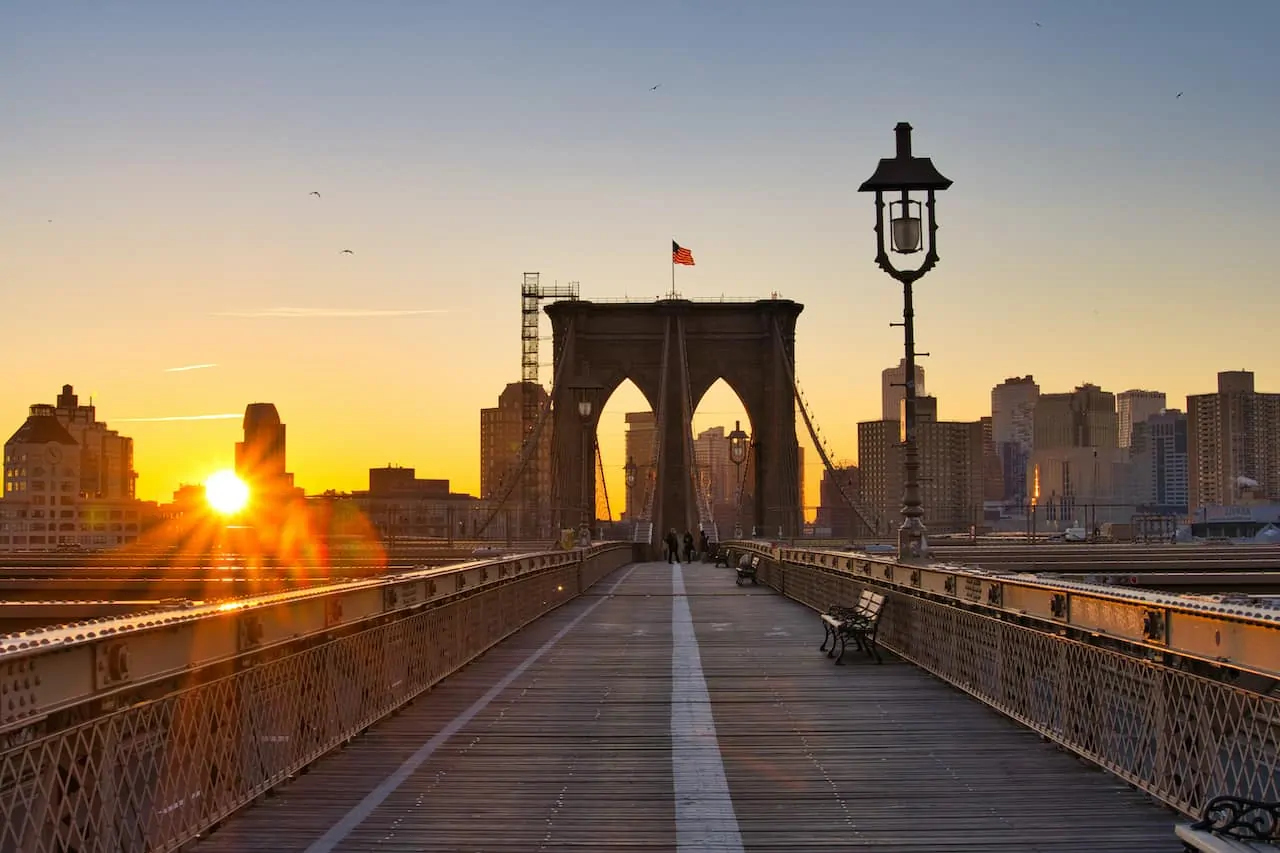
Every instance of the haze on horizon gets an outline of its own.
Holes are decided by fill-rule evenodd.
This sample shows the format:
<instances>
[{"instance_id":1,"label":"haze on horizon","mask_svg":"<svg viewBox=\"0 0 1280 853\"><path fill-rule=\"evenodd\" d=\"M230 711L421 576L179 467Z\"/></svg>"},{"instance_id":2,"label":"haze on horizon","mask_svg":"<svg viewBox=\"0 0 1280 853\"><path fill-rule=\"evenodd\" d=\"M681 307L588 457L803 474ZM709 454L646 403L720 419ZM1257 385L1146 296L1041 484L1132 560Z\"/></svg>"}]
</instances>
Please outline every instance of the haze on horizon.
<instances>
[{"instance_id":1,"label":"haze on horizon","mask_svg":"<svg viewBox=\"0 0 1280 853\"><path fill-rule=\"evenodd\" d=\"M1276 274L1267 252L1280 225L1276 43L1280 4L1259 0L1218 8L1197 2L935 2L905 7L867 2L654 4L603 11L595 4L439 3L126 5L7 3L0 52L6 133L0 135L0 255L11 369L0 391L0 426L6 437L66 382L135 440L140 497L157 500L230 464L246 403L272 401L289 427L289 466L307 492L364 487L369 467L398 462L475 494L479 483L479 411L519 376L519 282L527 269L550 281L580 280L584 297L655 297L670 288L670 240L691 248L698 265L677 272L684 296L785 297L802 302L796 369L832 448L856 458L856 422L880 416L880 371L901 357L900 289L873 265L871 201L855 189L893 149L893 124L910 121L916 148L956 184L939 198L941 262L917 290L917 338L943 419L974 419L989 412L992 385L1031 372L1045 391L1065 391L1086 380L1115 392L1136 387L1166 391L1171 405L1212 388L1218 369L1254 369L1260 390L1279 391ZM621 494L622 413L645 406L632 388L609 401L600 433L612 494ZM695 429L734 422L742 406L717 388L695 418ZM807 450L807 502L816 503L820 462Z\"/></svg>"}]
</instances>

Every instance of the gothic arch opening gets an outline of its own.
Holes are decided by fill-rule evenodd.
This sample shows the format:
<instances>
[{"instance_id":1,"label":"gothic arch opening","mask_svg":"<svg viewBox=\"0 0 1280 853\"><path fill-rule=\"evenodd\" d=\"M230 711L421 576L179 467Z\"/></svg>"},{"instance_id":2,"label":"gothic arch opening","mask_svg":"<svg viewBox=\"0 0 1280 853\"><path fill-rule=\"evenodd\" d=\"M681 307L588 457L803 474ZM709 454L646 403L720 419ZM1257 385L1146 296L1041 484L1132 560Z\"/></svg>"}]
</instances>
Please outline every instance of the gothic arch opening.
<instances>
[{"instance_id":1,"label":"gothic arch opening","mask_svg":"<svg viewBox=\"0 0 1280 853\"><path fill-rule=\"evenodd\" d=\"M750 533L752 525L751 518L755 492L753 473L756 467L751 445L752 425L745 404L729 383L722 377L715 380L695 405L692 420L692 434L696 471L697 497L701 505L701 515L714 528L707 533L717 539ZM746 435L745 457L740 465L732 462L731 437L736 428Z\"/></svg>"},{"instance_id":2,"label":"gothic arch opening","mask_svg":"<svg viewBox=\"0 0 1280 853\"><path fill-rule=\"evenodd\" d=\"M604 402L596 426L599 455L595 465L595 519L606 535L614 534L616 538L628 538L631 522L653 486L657 475L652 464L653 437L655 429L654 414L647 398L632 380L624 378L613 390ZM635 481L631 486L627 482L627 468L630 459L635 461Z\"/></svg>"},{"instance_id":3,"label":"gothic arch opening","mask_svg":"<svg viewBox=\"0 0 1280 853\"><path fill-rule=\"evenodd\" d=\"M693 477L693 415L708 391L722 379L737 392L738 402L724 405L749 413L756 462L754 475L749 474L754 499L743 528L770 537L798 536L801 524L794 401L788 365L794 361L795 324L803 306L788 300L772 299L753 302L696 303L682 300L648 302L596 303L580 300L555 302L545 308L552 321L556 352L565 360L566 375L578 381L557 382L554 392L553 421L554 470L561 515L571 506L594 503L592 470L578 406L581 395L593 395L606 403L624 379L634 383L654 410L659 451L651 517L635 533L655 547L664 529L696 530L699 522ZM574 511L571 526L587 511Z\"/></svg>"}]
</instances>

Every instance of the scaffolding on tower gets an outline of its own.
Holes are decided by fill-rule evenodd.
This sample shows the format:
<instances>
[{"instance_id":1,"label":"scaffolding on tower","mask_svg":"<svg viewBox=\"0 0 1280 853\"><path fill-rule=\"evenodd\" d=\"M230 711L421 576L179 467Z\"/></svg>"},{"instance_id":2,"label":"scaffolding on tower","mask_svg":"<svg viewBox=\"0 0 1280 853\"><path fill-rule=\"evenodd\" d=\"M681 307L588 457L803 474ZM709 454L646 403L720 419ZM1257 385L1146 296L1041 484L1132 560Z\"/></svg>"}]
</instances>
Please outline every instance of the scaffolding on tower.
<instances>
[{"instance_id":1,"label":"scaffolding on tower","mask_svg":"<svg viewBox=\"0 0 1280 853\"><path fill-rule=\"evenodd\" d=\"M527 272L523 274L522 292L521 356L522 382L521 448L523 453L530 441L536 441L541 402L539 377L540 303L543 299L579 299L579 282L541 287L539 272ZM535 464L525 466L521 483L521 525L525 539L544 539L547 532L541 507L549 505L549 501L543 499L541 481L541 467L535 459Z\"/></svg>"}]
</instances>

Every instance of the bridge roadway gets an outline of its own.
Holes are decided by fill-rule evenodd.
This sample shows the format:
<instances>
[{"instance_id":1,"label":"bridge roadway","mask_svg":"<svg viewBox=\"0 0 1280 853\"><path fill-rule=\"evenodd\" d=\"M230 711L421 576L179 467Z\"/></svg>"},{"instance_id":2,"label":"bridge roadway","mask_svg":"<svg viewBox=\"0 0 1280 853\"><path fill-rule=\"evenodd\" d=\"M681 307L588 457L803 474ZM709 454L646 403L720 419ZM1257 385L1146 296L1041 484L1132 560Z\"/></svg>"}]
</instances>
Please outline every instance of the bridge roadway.
<instances>
[{"instance_id":1,"label":"bridge roadway","mask_svg":"<svg viewBox=\"0 0 1280 853\"><path fill-rule=\"evenodd\" d=\"M231 818L194 847L202 853L261 851L516 851L571 850L752 851L845 850L858 846L899 851L1168 851L1176 848L1173 813L915 667L888 654L882 667L851 651L839 668L817 650L822 636L814 612L763 587L737 587L726 569L647 563L621 569L585 594L524 629L340 751L322 758L304 774Z\"/></svg>"}]
</instances>

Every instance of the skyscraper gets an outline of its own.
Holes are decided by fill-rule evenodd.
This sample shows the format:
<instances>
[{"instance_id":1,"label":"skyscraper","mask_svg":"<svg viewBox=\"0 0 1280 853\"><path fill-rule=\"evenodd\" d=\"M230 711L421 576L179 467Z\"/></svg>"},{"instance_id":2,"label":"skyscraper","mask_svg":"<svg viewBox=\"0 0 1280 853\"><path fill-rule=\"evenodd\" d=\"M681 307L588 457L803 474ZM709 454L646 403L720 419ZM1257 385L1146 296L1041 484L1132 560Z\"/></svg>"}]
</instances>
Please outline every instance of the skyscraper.
<instances>
[{"instance_id":1,"label":"skyscraper","mask_svg":"<svg viewBox=\"0 0 1280 853\"><path fill-rule=\"evenodd\" d=\"M97 420L94 405L80 405L71 385L64 385L54 404L32 404L29 418L4 445L4 500L0 502L0 550L51 549L63 545L99 548L127 544L137 540L144 506L134 498L133 442Z\"/></svg>"},{"instance_id":2,"label":"skyscraper","mask_svg":"<svg viewBox=\"0 0 1280 853\"><path fill-rule=\"evenodd\" d=\"M992 389L992 439L994 450L1000 461L1003 485L1003 500L1018 507L1027 503L1027 468L1033 447L1034 411L1041 392L1032 375L1012 377Z\"/></svg>"},{"instance_id":3,"label":"skyscraper","mask_svg":"<svg viewBox=\"0 0 1280 853\"><path fill-rule=\"evenodd\" d=\"M1054 503L1057 520L1063 523L1092 524L1129 519L1131 509L1121 505L1128 477L1125 470L1128 455L1119 449L1115 395L1089 383L1085 383L1068 393L1040 394L1034 413L1033 448L1027 485L1040 505Z\"/></svg>"},{"instance_id":4,"label":"skyscraper","mask_svg":"<svg viewBox=\"0 0 1280 853\"><path fill-rule=\"evenodd\" d=\"M906 364L904 357L896 367L887 368L882 371L882 421L899 421L902 403L905 398ZM926 396L925 373L923 366L917 364L915 368L915 393L918 398Z\"/></svg>"},{"instance_id":5,"label":"skyscraper","mask_svg":"<svg viewBox=\"0 0 1280 853\"><path fill-rule=\"evenodd\" d=\"M1167 410L1133 424L1132 441L1129 448L1135 488L1134 498L1137 503L1151 510L1176 515L1185 515L1189 510L1189 493L1188 420L1185 414L1177 410Z\"/></svg>"},{"instance_id":6,"label":"skyscraper","mask_svg":"<svg viewBox=\"0 0 1280 853\"><path fill-rule=\"evenodd\" d=\"M1273 501L1280 500L1280 394L1255 392L1253 372L1248 371L1218 372L1218 393L1187 396L1189 475L1189 502L1192 510L1200 506L1237 504L1246 492Z\"/></svg>"},{"instance_id":7,"label":"skyscraper","mask_svg":"<svg viewBox=\"0 0 1280 853\"><path fill-rule=\"evenodd\" d=\"M69 451L75 458L65 460L65 465L72 465L76 470L73 492L86 498L119 499L134 499L137 474L133 469L133 439L121 435L96 418L96 409L92 404L81 405L70 384L62 386L55 405L37 404L30 407L31 415L54 420L74 442L74 448Z\"/></svg>"},{"instance_id":8,"label":"skyscraper","mask_svg":"<svg viewBox=\"0 0 1280 853\"><path fill-rule=\"evenodd\" d=\"M634 461L636 468L635 485L627 490L626 499L626 513L628 519L634 519L642 513L654 478L653 453L656 432L655 415L651 410L643 412L629 412L625 414L626 433L624 438L626 462Z\"/></svg>"},{"instance_id":9,"label":"skyscraper","mask_svg":"<svg viewBox=\"0 0 1280 853\"><path fill-rule=\"evenodd\" d=\"M918 401L917 445L920 459L919 488L925 512L924 523L931 533L962 532L983 520L983 426L981 422L950 422L937 420L937 398L925 397ZM858 423L858 441L860 506L874 517L867 519L878 526L877 534L883 535L898 527L901 521L904 474L900 423L895 419Z\"/></svg>"},{"instance_id":10,"label":"skyscraper","mask_svg":"<svg viewBox=\"0 0 1280 853\"><path fill-rule=\"evenodd\" d=\"M508 505L517 506L520 496L518 484L512 482L518 469L524 440L523 429L523 383L509 383L500 394L497 407L480 409L480 491L482 499L491 500L499 498L509 489L513 499ZM544 422L530 466L536 465L537 487L540 507L550 506L551 484L551 424ZM540 384L534 390L540 411L545 410L549 395ZM541 521L549 523L551 517L547 516Z\"/></svg>"},{"instance_id":11,"label":"skyscraper","mask_svg":"<svg viewBox=\"0 0 1280 853\"><path fill-rule=\"evenodd\" d=\"M864 528L845 496L856 501L860 490L859 467L852 465L846 465L824 471L820 484L820 504L817 511L816 526L830 530L830 536L837 538L850 538L874 533Z\"/></svg>"},{"instance_id":12,"label":"skyscraper","mask_svg":"<svg viewBox=\"0 0 1280 853\"><path fill-rule=\"evenodd\" d=\"M1130 390L1119 393L1116 398L1118 426L1118 446L1123 449L1131 446L1134 426L1145 421L1148 417L1158 414L1166 408L1166 396L1163 392L1143 390Z\"/></svg>"},{"instance_id":13,"label":"skyscraper","mask_svg":"<svg viewBox=\"0 0 1280 853\"><path fill-rule=\"evenodd\" d=\"M278 500L293 496L294 490L293 475L286 470L286 427L281 421L276 407L271 403L252 403L247 406L243 420L244 440L235 444L235 471L238 477L249 486L251 494L259 499Z\"/></svg>"}]
</instances>

